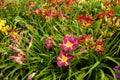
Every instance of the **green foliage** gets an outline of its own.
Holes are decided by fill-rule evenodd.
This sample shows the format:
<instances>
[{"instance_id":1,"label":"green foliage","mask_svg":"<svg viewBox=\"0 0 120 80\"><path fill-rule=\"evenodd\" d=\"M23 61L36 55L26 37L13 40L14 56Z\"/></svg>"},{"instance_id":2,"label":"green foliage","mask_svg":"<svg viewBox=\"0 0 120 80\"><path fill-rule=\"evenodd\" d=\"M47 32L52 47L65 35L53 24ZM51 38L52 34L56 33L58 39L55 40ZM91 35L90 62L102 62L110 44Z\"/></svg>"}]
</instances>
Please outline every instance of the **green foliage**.
<instances>
[{"instance_id":1,"label":"green foliage","mask_svg":"<svg viewBox=\"0 0 120 80\"><path fill-rule=\"evenodd\" d=\"M120 66L120 60L119 56L120 48L120 38L119 40L120 32L120 25L119 20L120 14L119 10L120 4L117 4L116 1L112 1L111 6L106 7L105 4L108 3L101 0L86 0L82 2L79 2L83 0L78 0L78 2L74 2L69 5L66 5L66 0L63 0L63 3L59 5L55 3L55 4L48 2L48 0L5 0L4 7L0 9L0 20L6 20L5 26L2 26L2 27L6 27L7 25L11 27L12 28L6 32L10 33L8 35L4 34L7 33L1 28L1 22L0 25L0 80L27 80L30 75L34 73L35 73L34 80L117 80L113 67L116 65ZM61 48L61 44L62 44L64 40L64 36L68 35L72 37L72 36L76 36L78 38L84 34L88 34L87 35L91 34L93 36L93 40L91 42L87 42L87 39L84 45L79 42L79 46L72 52L67 51L69 52L68 53L74 56L68 66L62 67L58 67L57 63L59 54L62 49ZM103 52L96 51L95 48L95 44L98 39L103 39L105 43ZM116 13L112 16L108 15L103 18L98 19L98 14L110 11L112 10L116 11L114 12ZM52 47L50 50L46 48L47 42L46 44L46 39L52 38L51 37L55 39L52 43ZM47 9L44 11L52 11L57 14L57 17L53 17L49 16L49 14L43 12L43 14L42 15L42 9ZM14 59L10 57L15 54L19 54L19 53L23 63L18 62L16 61L20 58ZM36 2L36 8L31 8L27 6L25 5L27 5L29 1L33 1ZM86 19L84 18L81 22L78 18L79 15L83 15L85 17L88 17L88 23L84 21ZM14 43L13 37L17 38L18 39L18 43ZM17 37L12 34L12 31L18 31L18 33L16 33ZM93 23L89 23L89 19L93 18ZM37 13L36 15L35 10L40 10L41 12ZM13 48L10 47L13 46L18 49L17 50ZM81 51L84 47L85 49L83 52ZM33 36L34 40L32 41L31 42ZM65 17L69 15L69 18ZM10 3L8 6L6 4ZM64 16L60 15L64 14ZM23 34L22 36L22 32L23 30ZM117 5L112 5L115 4Z\"/></svg>"}]
</instances>

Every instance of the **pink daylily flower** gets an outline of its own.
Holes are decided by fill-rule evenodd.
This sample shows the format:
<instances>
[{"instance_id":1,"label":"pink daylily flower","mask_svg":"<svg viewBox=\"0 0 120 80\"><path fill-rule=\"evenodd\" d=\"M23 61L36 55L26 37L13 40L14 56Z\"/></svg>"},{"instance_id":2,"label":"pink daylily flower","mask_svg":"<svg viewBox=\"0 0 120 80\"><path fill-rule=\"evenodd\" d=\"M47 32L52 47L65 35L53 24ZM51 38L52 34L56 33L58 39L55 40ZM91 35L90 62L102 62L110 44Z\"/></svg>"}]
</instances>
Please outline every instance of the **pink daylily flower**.
<instances>
[{"instance_id":1,"label":"pink daylily flower","mask_svg":"<svg viewBox=\"0 0 120 80\"><path fill-rule=\"evenodd\" d=\"M26 58L26 54L17 53L19 54L14 54L10 56L13 60L14 61L19 64L22 64L27 61Z\"/></svg>"},{"instance_id":2,"label":"pink daylily flower","mask_svg":"<svg viewBox=\"0 0 120 80\"><path fill-rule=\"evenodd\" d=\"M27 49L29 50L31 47L33 43L34 39L34 37L32 35L31 38L29 45Z\"/></svg>"},{"instance_id":3,"label":"pink daylily flower","mask_svg":"<svg viewBox=\"0 0 120 80\"><path fill-rule=\"evenodd\" d=\"M65 36L64 38L63 45L62 43L61 48L65 51L69 50L69 51L73 52L74 50L78 45L78 38L76 37Z\"/></svg>"},{"instance_id":4,"label":"pink daylily flower","mask_svg":"<svg viewBox=\"0 0 120 80\"><path fill-rule=\"evenodd\" d=\"M28 76L28 80L33 80L33 76L34 77L36 73L35 72L33 73Z\"/></svg>"},{"instance_id":5,"label":"pink daylily flower","mask_svg":"<svg viewBox=\"0 0 120 80\"><path fill-rule=\"evenodd\" d=\"M68 66L73 57L71 54L66 53L63 51L62 50L57 59L57 63L58 67Z\"/></svg>"},{"instance_id":6,"label":"pink daylily flower","mask_svg":"<svg viewBox=\"0 0 120 80\"><path fill-rule=\"evenodd\" d=\"M48 38L45 40L46 46L46 47L49 51L52 47L54 42L54 38Z\"/></svg>"}]
</instances>

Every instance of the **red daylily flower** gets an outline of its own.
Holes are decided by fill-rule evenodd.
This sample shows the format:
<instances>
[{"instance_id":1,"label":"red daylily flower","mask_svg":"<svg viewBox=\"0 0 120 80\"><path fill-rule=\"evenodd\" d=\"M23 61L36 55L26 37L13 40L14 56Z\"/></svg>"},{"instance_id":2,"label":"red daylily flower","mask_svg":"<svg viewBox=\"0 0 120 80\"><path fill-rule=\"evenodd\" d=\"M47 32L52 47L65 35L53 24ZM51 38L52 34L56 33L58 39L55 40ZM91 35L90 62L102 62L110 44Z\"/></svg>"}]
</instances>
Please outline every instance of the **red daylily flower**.
<instances>
[{"instance_id":1,"label":"red daylily flower","mask_svg":"<svg viewBox=\"0 0 120 80\"><path fill-rule=\"evenodd\" d=\"M82 44L86 44L91 41L93 40L93 35L92 34L88 35L86 34L81 35L78 39L79 43Z\"/></svg>"},{"instance_id":2,"label":"red daylily flower","mask_svg":"<svg viewBox=\"0 0 120 80\"><path fill-rule=\"evenodd\" d=\"M78 20L79 20L81 26L89 25L93 24L93 20L94 21L90 16L86 16L86 17L82 15L79 15L77 19Z\"/></svg>"},{"instance_id":3,"label":"red daylily flower","mask_svg":"<svg viewBox=\"0 0 120 80\"><path fill-rule=\"evenodd\" d=\"M94 47L95 51L100 52L100 53L104 52L104 49L105 43L103 39L97 39L96 43L95 41Z\"/></svg>"},{"instance_id":4,"label":"red daylily flower","mask_svg":"<svg viewBox=\"0 0 120 80\"><path fill-rule=\"evenodd\" d=\"M120 4L120 0L117 0L117 3Z\"/></svg>"},{"instance_id":5,"label":"red daylily flower","mask_svg":"<svg viewBox=\"0 0 120 80\"><path fill-rule=\"evenodd\" d=\"M86 16L85 19L86 24L92 24L93 23L93 19L89 16Z\"/></svg>"},{"instance_id":6,"label":"red daylily flower","mask_svg":"<svg viewBox=\"0 0 120 80\"><path fill-rule=\"evenodd\" d=\"M115 15L115 11L112 10L105 13L109 16L111 16Z\"/></svg>"},{"instance_id":7,"label":"red daylily flower","mask_svg":"<svg viewBox=\"0 0 120 80\"><path fill-rule=\"evenodd\" d=\"M97 15L97 18L103 19L104 17L105 19L106 13L101 13Z\"/></svg>"},{"instance_id":8,"label":"red daylily flower","mask_svg":"<svg viewBox=\"0 0 120 80\"><path fill-rule=\"evenodd\" d=\"M65 36L64 39L64 41L62 45L61 44L61 48L65 51L69 50L69 51L73 52L74 50L78 45L78 41L77 37L73 37Z\"/></svg>"},{"instance_id":9,"label":"red daylily flower","mask_svg":"<svg viewBox=\"0 0 120 80\"><path fill-rule=\"evenodd\" d=\"M75 2L77 1L75 0L67 0L66 3L68 5L70 5L74 3Z\"/></svg>"},{"instance_id":10,"label":"red daylily flower","mask_svg":"<svg viewBox=\"0 0 120 80\"><path fill-rule=\"evenodd\" d=\"M85 17L83 15L79 15L77 19L77 20L81 21L85 20Z\"/></svg>"},{"instance_id":11,"label":"red daylily flower","mask_svg":"<svg viewBox=\"0 0 120 80\"><path fill-rule=\"evenodd\" d=\"M27 7L32 8L36 8L36 3L34 2L30 2L32 1L28 2Z\"/></svg>"},{"instance_id":12,"label":"red daylily flower","mask_svg":"<svg viewBox=\"0 0 120 80\"><path fill-rule=\"evenodd\" d=\"M49 0L47 1L53 4L58 4L58 5L63 3L63 0Z\"/></svg>"},{"instance_id":13,"label":"red daylily flower","mask_svg":"<svg viewBox=\"0 0 120 80\"><path fill-rule=\"evenodd\" d=\"M68 66L73 57L73 56L69 54L64 52L65 51L61 51L61 52L58 57L57 59L57 63L58 67Z\"/></svg>"}]
</instances>

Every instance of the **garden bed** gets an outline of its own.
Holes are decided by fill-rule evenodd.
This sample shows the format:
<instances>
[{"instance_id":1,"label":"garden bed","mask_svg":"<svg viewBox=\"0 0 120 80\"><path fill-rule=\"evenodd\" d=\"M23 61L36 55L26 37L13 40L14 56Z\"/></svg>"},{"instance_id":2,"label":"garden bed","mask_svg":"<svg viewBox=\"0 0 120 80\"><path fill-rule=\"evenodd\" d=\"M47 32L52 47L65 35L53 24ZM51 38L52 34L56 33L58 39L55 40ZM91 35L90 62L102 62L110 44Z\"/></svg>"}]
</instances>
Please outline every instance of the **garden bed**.
<instances>
[{"instance_id":1,"label":"garden bed","mask_svg":"<svg viewBox=\"0 0 120 80\"><path fill-rule=\"evenodd\" d=\"M0 0L0 80L120 80L120 72L119 68L120 64L120 11L120 0Z\"/></svg>"}]
</instances>

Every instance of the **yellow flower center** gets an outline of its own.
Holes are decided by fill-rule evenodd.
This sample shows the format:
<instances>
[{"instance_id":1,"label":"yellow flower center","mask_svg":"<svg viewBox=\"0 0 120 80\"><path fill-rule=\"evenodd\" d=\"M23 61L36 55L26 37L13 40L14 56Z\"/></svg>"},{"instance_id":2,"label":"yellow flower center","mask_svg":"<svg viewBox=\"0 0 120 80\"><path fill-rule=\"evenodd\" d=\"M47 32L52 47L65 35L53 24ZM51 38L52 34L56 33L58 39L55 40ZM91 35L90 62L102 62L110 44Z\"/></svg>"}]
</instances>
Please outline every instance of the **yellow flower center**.
<instances>
[{"instance_id":1,"label":"yellow flower center","mask_svg":"<svg viewBox=\"0 0 120 80\"><path fill-rule=\"evenodd\" d=\"M102 46L101 45L97 45L96 48L100 50Z\"/></svg>"},{"instance_id":2,"label":"yellow flower center","mask_svg":"<svg viewBox=\"0 0 120 80\"><path fill-rule=\"evenodd\" d=\"M66 46L70 48L74 45L70 42L68 41L67 41Z\"/></svg>"},{"instance_id":3,"label":"yellow flower center","mask_svg":"<svg viewBox=\"0 0 120 80\"><path fill-rule=\"evenodd\" d=\"M17 37L19 36L18 33L18 32L14 32L13 34L16 38Z\"/></svg>"},{"instance_id":4,"label":"yellow flower center","mask_svg":"<svg viewBox=\"0 0 120 80\"><path fill-rule=\"evenodd\" d=\"M61 62L62 61L63 62L67 62L68 58L67 57L63 55L62 58Z\"/></svg>"},{"instance_id":5,"label":"yellow flower center","mask_svg":"<svg viewBox=\"0 0 120 80\"><path fill-rule=\"evenodd\" d=\"M87 38L86 37L85 42L88 42L89 40L89 38Z\"/></svg>"}]
</instances>

